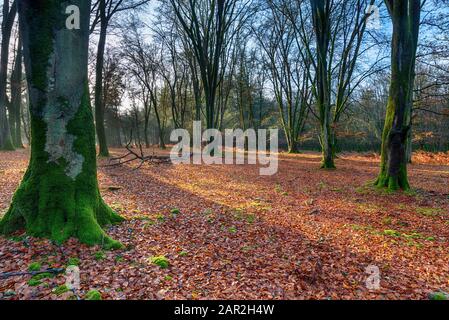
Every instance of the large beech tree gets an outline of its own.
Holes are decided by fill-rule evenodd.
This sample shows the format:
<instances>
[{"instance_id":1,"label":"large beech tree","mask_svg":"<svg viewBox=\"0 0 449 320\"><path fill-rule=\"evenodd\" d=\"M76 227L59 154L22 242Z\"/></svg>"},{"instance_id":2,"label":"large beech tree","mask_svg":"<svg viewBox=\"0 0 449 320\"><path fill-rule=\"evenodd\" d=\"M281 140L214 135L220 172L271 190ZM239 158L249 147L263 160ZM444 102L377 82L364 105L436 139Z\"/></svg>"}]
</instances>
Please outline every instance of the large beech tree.
<instances>
[{"instance_id":1,"label":"large beech tree","mask_svg":"<svg viewBox=\"0 0 449 320\"><path fill-rule=\"evenodd\" d=\"M31 157L29 167L7 213L0 223L0 233L9 234L18 230L26 230L29 235L49 238L59 243L73 237L88 245L101 244L109 248L121 245L107 236L101 226L121 221L121 218L104 203L100 195L97 181L94 122L89 98L87 70L88 52L90 0L72 0L70 4L80 7L81 28L70 30L66 28L66 8L69 4L66 0L20 0L19 5L19 17L22 30L24 59L30 96L31 130Z\"/></svg>"},{"instance_id":2,"label":"large beech tree","mask_svg":"<svg viewBox=\"0 0 449 320\"><path fill-rule=\"evenodd\" d=\"M410 129L410 121L413 99L413 93L415 74L415 66L419 32L421 5L420 0L405 0L401 1L385 0L390 15L393 23L392 51L391 62L391 79L386 117L382 140L382 145L381 170L375 185L379 187L385 187L391 190L397 190L399 189L408 190L409 186L407 170L406 144L408 133Z\"/></svg>"}]
</instances>

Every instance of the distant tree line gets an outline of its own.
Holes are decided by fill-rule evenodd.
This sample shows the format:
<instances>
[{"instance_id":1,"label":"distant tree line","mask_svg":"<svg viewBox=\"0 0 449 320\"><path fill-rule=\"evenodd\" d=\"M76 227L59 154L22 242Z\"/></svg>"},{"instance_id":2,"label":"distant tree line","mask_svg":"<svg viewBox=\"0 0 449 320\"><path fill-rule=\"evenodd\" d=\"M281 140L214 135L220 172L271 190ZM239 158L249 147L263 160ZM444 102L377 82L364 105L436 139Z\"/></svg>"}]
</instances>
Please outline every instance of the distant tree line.
<instances>
[{"instance_id":1,"label":"distant tree line","mask_svg":"<svg viewBox=\"0 0 449 320\"><path fill-rule=\"evenodd\" d=\"M281 146L292 153L307 149L322 150L324 168L333 168L336 154L341 151L379 151L390 133L385 132L387 116L395 76L408 77L411 90L399 105L406 105L399 126L408 129L404 132L406 160L410 161L412 149L444 151L449 149L449 19L445 8L447 0L405 1L404 5L418 8L415 16L411 16L389 1L361 0L165 0L156 1L134 0L95 0L91 4L89 76L100 156L109 156L109 147L119 147L129 143L166 148L171 129L181 128L191 129L193 120L202 121L205 128L281 128ZM0 148L9 150L22 147L30 140L29 100L22 62L22 42L17 19L17 1L3 0L0 72ZM401 39L401 33L420 35L415 49L407 56L395 57L410 64L411 75L395 74L394 45L414 46L414 39ZM416 30L401 30L401 23L415 25ZM373 28L372 22L379 14L380 28Z\"/></svg>"}]
</instances>

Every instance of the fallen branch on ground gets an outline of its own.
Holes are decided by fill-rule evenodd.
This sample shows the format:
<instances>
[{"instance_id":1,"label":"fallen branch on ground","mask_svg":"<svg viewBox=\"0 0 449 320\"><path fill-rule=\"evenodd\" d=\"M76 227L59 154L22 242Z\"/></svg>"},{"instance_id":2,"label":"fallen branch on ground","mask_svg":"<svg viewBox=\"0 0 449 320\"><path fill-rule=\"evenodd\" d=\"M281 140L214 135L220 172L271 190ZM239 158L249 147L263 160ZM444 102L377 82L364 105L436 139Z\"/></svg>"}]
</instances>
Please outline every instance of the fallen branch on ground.
<instances>
[{"instance_id":1,"label":"fallen branch on ground","mask_svg":"<svg viewBox=\"0 0 449 320\"><path fill-rule=\"evenodd\" d=\"M171 162L170 157L166 156L159 156L154 154L149 156L145 155L141 144L139 144L139 154L130 147L131 143L129 142L126 147L128 153L122 156L109 159L109 164L102 167L115 167L119 166L136 161L140 161L140 165L133 170L137 170L141 168L145 163L158 164L167 164Z\"/></svg>"},{"instance_id":2,"label":"fallen branch on ground","mask_svg":"<svg viewBox=\"0 0 449 320\"><path fill-rule=\"evenodd\" d=\"M5 279L7 278L20 276L29 275L33 276L46 273L57 274L63 273L66 270L62 268L58 268L60 269L49 269L41 271L18 272L12 272L0 273L0 279Z\"/></svg>"}]
</instances>

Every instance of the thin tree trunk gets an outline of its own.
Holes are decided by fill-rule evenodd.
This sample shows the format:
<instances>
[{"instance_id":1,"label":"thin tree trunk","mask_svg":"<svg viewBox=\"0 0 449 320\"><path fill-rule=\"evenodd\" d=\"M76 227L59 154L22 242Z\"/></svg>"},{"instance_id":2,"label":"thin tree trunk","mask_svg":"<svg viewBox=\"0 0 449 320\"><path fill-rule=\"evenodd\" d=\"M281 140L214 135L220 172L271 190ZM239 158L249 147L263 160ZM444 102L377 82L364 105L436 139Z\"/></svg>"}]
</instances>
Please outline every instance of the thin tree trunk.
<instances>
[{"instance_id":1,"label":"thin tree trunk","mask_svg":"<svg viewBox=\"0 0 449 320\"><path fill-rule=\"evenodd\" d=\"M158 104L157 99L153 91L150 93L151 97L152 103L154 107L156 119L157 120L158 128L159 145L160 149L166 149L166 147L164 139L164 134L160 117L158 108Z\"/></svg>"},{"instance_id":2,"label":"thin tree trunk","mask_svg":"<svg viewBox=\"0 0 449 320\"><path fill-rule=\"evenodd\" d=\"M97 51L96 68L95 93L95 117L96 131L98 140L99 148L99 156L105 157L109 157L109 153L106 136L104 122L104 112L105 114L103 99L103 77L104 57L106 44L107 32L107 26L108 22L106 16L106 7L105 0L100 0L100 9L101 22L99 39Z\"/></svg>"},{"instance_id":3,"label":"thin tree trunk","mask_svg":"<svg viewBox=\"0 0 449 320\"><path fill-rule=\"evenodd\" d=\"M150 148L150 144L148 134L149 122L149 118L147 117L145 117L144 132L145 144L147 149Z\"/></svg>"},{"instance_id":4,"label":"thin tree trunk","mask_svg":"<svg viewBox=\"0 0 449 320\"><path fill-rule=\"evenodd\" d=\"M32 132L31 155L30 163L22 183L14 196L10 209L0 223L0 233L7 234L24 229L30 236L50 238L60 244L73 236L88 245L101 244L107 248L116 248L122 245L107 236L101 226L123 220L103 202L98 188L95 146L95 135L93 119L89 96L87 67L88 57L90 0L73 0L70 2L80 8L82 25L80 30L69 30L65 28L65 16L60 12L65 12L66 0L20 0L19 9L23 39L24 57L30 95L30 108Z\"/></svg>"},{"instance_id":5,"label":"thin tree trunk","mask_svg":"<svg viewBox=\"0 0 449 320\"><path fill-rule=\"evenodd\" d=\"M18 148L23 148L23 145L21 131L21 114L22 104L21 106L22 98L22 45L20 35L19 37L18 45L14 69L11 78L11 118L12 122L11 131L12 132L14 145Z\"/></svg>"},{"instance_id":6,"label":"thin tree trunk","mask_svg":"<svg viewBox=\"0 0 449 320\"><path fill-rule=\"evenodd\" d=\"M25 103L22 110L21 111L21 121L28 144L30 145L31 141L31 135L30 131L31 131L29 120L29 92L27 87L26 90L24 97L25 99Z\"/></svg>"},{"instance_id":7,"label":"thin tree trunk","mask_svg":"<svg viewBox=\"0 0 449 320\"><path fill-rule=\"evenodd\" d=\"M413 146L413 137L412 130L411 125L407 135L406 152L406 161L408 164L412 164Z\"/></svg>"},{"instance_id":8,"label":"thin tree trunk","mask_svg":"<svg viewBox=\"0 0 449 320\"><path fill-rule=\"evenodd\" d=\"M137 141L136 145L141 145L141 138L139 125L139 121L138 110L136 109L134 113L134 119L136 131L136 139L137 137L136 143Z\"/></svg>"},{"instance_id":9,"label":"thin tree trunk","mask_svg":"<svg viewBox=\"0 0 449 320\"><path fill-rule=\"evenodd\" d=\"M17 3L15 0L10 8L9 4L9 0L4 0L3 5L2 37L1 44L0 69L0 150L14 150L14 146L11 133L10 127L7 116L7 105L8 101L6 93L8 64L9 58L9 48L11 33L17 10Z\"/></svg>"},{"instance_id":10,"label":"thin tree trunk","mask_svg":"<svg viewBox=\"0 0 449 320\"><path fill-rule=\"evenodd\" d=\"M207 128L205 129L211 129L215 128L214 120L215 110L215 94L214 90L216 90L216 88L210 88L207 86L205 86L206 104L206 124Z\"/></svg>"},{"instance_id":11,"label":"thin tree trunk","mask_svg":"<svg viewBox=\"0 0 449 320\"><path fill-rule=\"evenodd\" d=\"M201 94L200 85L198 79L197 80L196 69L194 73L192 76L192 85L194 94L195 106L195 121L201 121ZM195 70L192 68L196 68L196 65L191 67L191 70Z\"/></svg>"},{"instance_id":12,"label":"thin tree trunk","mask_svg":"<svg viewBox=\"0 0 449 320\"><path fill-rule=\"evenodd\" d=\"M201 121L201 95L200 82L198 78L197 62L190 51L187 52L189 52L188 59L189 66L191 74L192 87L194 95L195 105L195 121Z\"/></svg>"}]
</instances>

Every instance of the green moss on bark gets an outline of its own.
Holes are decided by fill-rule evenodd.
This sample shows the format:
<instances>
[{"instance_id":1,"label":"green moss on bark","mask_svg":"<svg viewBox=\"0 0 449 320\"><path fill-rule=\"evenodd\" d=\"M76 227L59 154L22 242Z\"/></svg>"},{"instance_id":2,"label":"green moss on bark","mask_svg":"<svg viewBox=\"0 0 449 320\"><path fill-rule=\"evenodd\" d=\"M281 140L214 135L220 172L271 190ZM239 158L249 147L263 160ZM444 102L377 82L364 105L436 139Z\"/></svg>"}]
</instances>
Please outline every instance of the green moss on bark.
<instances>
[{"instance_id":1,"label":"green moss on bark","mask_svg":"<svg viewBox=\"0 0 449 320\"><path fill-rule=\"evenodd\" d=\"M327 125L326 124L322 124L320 140L320 142L322 150L322 154L321 169L327 169L331 170L336 169L336 168L334 160L334 150L332 142L332 138L330 133L331 128Z\"/></svg>"},{"instance_id":2,"label":"green moss on bark","mask_svg":"<svg viewBox=\"0 0 449 320\"><path fill-rule=\"evenodd\" d=\"M419 31L421 6L419 0L387 1L386 2L393 24L392 55L391 67L392 71L388 104L382 140L380 173L375 183L377 187L395 191L401 189L406 191L410 189L407 174L407 140L410 135L411 126L410 122L412 109L414 79L415 75L415 65Z\"/></svg>"},{"instance_id":3,"label":"green moss on bark","mask_svg":"<svg viewBox=\"0 0 449 320\"><path fill-rule=\"evenodd\" d=\"M14 196L10 208L0 223L0 234L8 235L19 230L24 230L32 236L52 239L59 244L73 237L88 245L100 244L109 249L122 247L120 243L111 239L101 227L124 220L108 207L102 199L98 188L95 143L95 132L87 82L88 4L81 0L75 1L85 14L84 32L75 35L64 29L64 15L60 14L63 1L54 0L45 2L23 1L20 10L24 27L24 44L25 62L27 66L30 94L31 133L32 137L30 164L21 184ZM53 58L56 50L60 61L57 65ZM53 117L56 112L60 117Z\"/></svg>"},{"instance_id":4,"label":"green moss on bark","mask_svg":"<svg viewBox=\"0 0 449 320\"><path fill-rule=\"evenodd\" d=\"M0 223L0 233L7 235L24 228L30 236L48 238L60 243L74 237L89 245L101 244L108 248L120 248L121 244L108 237L102 229L103 226L119 222L123 220L104 203L99 192L96 174L96 163L95 150L92 142L94 133L93 125L85 125L93 122L88 100L84 98L77 115L68 125L68 131L76 137L74 148L77 153L84 155L83 170L75 180L66 174L67 162L62 159L60 163L48 162L48 155L45 151L46 131L46 123L42 120L33 117L32 123L33 141L30 165L21 184L14 197L11 207Z\"/></svg>"},{"instance_id":5,"label":"green moss on bark","mask_svg":"<svg viewBox=\"0 0 449 320\"><path fill-rule=\"evenodd\" d=\"M391 146L390 140L396 109L395 103L393 97L390 97L387 107L387 110L382 140L381 161L380 172L374 184L376 186L380 188L387 188L391 191L396 191L401 189L405 191L409 190L410 186L408 181L407 166L405 154L405 148L402 158L403 158L398 174L394 175L391 174L389 164L391 160L390 157L390 150Z\"/></svg>"}]
</instances>

